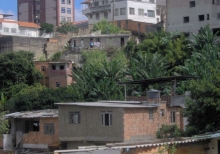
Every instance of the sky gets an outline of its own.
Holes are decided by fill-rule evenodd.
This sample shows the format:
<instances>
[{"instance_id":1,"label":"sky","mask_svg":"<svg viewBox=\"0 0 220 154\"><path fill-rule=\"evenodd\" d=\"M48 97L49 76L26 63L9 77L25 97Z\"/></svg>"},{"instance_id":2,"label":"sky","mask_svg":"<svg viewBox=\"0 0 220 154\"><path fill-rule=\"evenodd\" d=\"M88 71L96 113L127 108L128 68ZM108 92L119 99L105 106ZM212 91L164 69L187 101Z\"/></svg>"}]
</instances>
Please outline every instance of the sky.
<instances>
[{"instance_id":1,"label":"sky","mask_svg":"<svg viewBox=\"0 0 220 154\"><path fill-rule=\"evenodd\" d=\"M0 0L0 14L4 13L7 14L12 14L14 15L14 19L17 19L17 0ZM76 19L74 20L78 21L83 20L87 20L87 19L83 14L82 16L81 5L80 3L84 0L75 0L75 17Z\"/></svg>"}]
</instances>

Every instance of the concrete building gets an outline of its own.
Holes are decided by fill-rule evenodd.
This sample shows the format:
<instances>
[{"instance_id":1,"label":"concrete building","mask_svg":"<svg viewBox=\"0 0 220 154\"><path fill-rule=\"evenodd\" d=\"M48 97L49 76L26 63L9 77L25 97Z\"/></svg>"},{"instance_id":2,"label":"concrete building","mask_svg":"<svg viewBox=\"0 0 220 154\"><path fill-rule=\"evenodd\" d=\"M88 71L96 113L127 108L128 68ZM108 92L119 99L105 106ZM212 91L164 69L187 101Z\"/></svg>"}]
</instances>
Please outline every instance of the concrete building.
<instances>
[{"instance_id":1,"label":"concrete building","mask_svg":"<svg viewBox=\"0 0 220 154\"><path fill-rule=\"evenodd\" d=\"M131 20L141 22L151 23L155 24L161 21L160 11L157 8L156 0L142 0L138 1L130 0L92 0L86 0L80 4L84 5L83 6L83 10L82 13L88 18L88 22L89 24L93 24L98 22L103 19L104 19L108 21L112 21Z\"/></svg>"},{"instance_id":2,"label":"concrete building","mask_svg":"<svg viewBox=\"0 0 220 154\"><path fill-rule=\"evenodd\" d=\"M50 88L66 87L73 83L72 72L72 62L70 61L35 61L34 63L37 70L38 70L42 73L44 77L43 78L40 82L41 84L46 86Z\"/></svg>"},{"instance_id":3,"label":"concrete building","mask_svg":"<svg viewBox=\"0 0 220 154\"><path fill-rule=\"evenodd\" d=\"M192 33L197 34L198 33L200 28L206 26L208 23L213 32L214 33L215 33L220 30L220 4L219 6L220 2L219 0L167 0L167 31L170 32L182 32L186 34L188 36L192 38Z\"/></svg>"},{"instance_id":4,"label":"concrete building","mask_svg":"<svg viewBox=\"0 0 220 154\"><path fill-rule=\"evenodd\" d=\"M150 98L148 102L130 101L106 101L94 102L82 103L84 102L76 103L57 103L59 111L59 129L60 127L59 138L60 142L66 144L67 149L76 148L79 146L98 145L104 145L107 143L123 142L134 141L140 141L138 140L148 141L155 140L156 136L156 131L164 124L170 125L171 124L176 124L179 128L184 129L184 119L181 113L181 109L184 108L179 104L169 104L165 101L162 101L159 97L154 99ZM158 97L160 95L158 91L149 91L149 93L156 92Z\"/></svg>"},{"instance_id":5,"label":"concrete building","mask_svg":"<svg viewBox=\"0 0 220 154\"><path fill-rule=\"evenodd\" d=\"M75 18L74 16L75 16L74 0L19 0L17 1L18 13L18 20L21 21L26 21L33 22L38 24L45 23L49 23L54 25L57 26L63 21L74 22Z\"/></svg>"},{"instance_id":6,"label":"concrete building","mask_svg":"<svg viewBox=\"0 0 220 154\"><path fill-rule=\"evenodd\" d=\"M0 14L0 35L5 36L15 36L32 37L39 37L39 32L40 26L34 23L28 22L24 22L18 21L8 18L6 18L11 16L13 15Z\"/></svg>"},{"instance_id":7,"label":"concrete building","mask_svg":"<svg viewBox=\"0 0 220 154\"><path fill-rule=\"evenodd\" d=\"M32 150L36 150L47 151L51 149L56 149L59 147L58 132L58 111L56 110L40 110L38 111L34 111L18 112L5 115L5 118L9 120L10 124L10 134L5 134L3 139L4 145L4 150L15 150L15 153L18 153L19 150L21 154L22 152L31 153ZM37 153L39 152L34 151Z\"/></svg>"}]
</instances>

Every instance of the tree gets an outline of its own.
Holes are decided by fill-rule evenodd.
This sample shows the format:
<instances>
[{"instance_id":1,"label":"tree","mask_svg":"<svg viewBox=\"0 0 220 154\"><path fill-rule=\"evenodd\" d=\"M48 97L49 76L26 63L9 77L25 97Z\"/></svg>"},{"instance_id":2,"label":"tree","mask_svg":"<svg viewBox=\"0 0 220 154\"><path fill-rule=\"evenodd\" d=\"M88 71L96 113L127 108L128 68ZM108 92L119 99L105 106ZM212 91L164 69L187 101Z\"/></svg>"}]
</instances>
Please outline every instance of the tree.
<instances>
[{"instance_id":1,"label":"tree","mask_svg":"<svg viewBox=\"0 0 220 154\"><path fill-rule=\"evenodd\" d=\"M181 130L179 129L177 125L162 125L162 126L156 133L156 137L159 139L167 139L181 137L183 135Z\"/></svg>"},{"instance_id":2,"label":"tree","mask_svg":"<svg viewBox=\"0 0 220 154\"><path fill-rule=\"evenodd\" d=\"M7 88L13 85L20 83L24 83L30 85L31 85L34 83L39 81L39 80L42 76L42 74L38 71L36 69L33 62L34 58L34 54L26 51L20 51L18 52L13 52L5 53L0 55L0 70L2 70L0 73L0 88Z\"/></svg>"},{"instance_id":3,"label":"tree","mask_svg":"<svg viewBox=\"0 0 220 154\"><path fill-rule=\"evenodd\" d=\"M56 29L56 31L60 33L67 34L69 32L74 33L78 32L78 28L70 22L67 22L63 21L62 23L61 21L61 26L58 26Z\"/></svg>"},{"instance_id":4,"label":"tree","mask_svg":"<svg viewBox=\"0 0 220 154\"><path fill-rule=\"evenodd\" d=\"M54 25L52 24L47 23L43 23L40 25L41 29L40 30L44 31L46 33L52 33L54 30Z\"/></svg>"},{"instance_id":5,"label":"tree","mask_svg":"<svg viewBox=\"0 0 220 154\"><path fill-rule=\"evenodd\" d=\"M5 111L4 104L6 100L6 98L3 93L1 93L0 106L0 139L4 138L3 137L3 134L7 133L9 130L9 126L8 119L7 121L4 117L5 114L7 114L7 111Z\"/></svg>"},{"instance_id":6,"label":"tree","mask_svg":"<svg viewBox=\"0 0 220 154\"><path fill-rule=\"evenodd\" d=\"M94 25L92 31L94 32L100 30L101 30L101 34L114 34L122 32L126 32L122 30L117 26L116 26L113 24L105 20L101 20L101 21L95 24Z\"/></svg>"}]
</instances>

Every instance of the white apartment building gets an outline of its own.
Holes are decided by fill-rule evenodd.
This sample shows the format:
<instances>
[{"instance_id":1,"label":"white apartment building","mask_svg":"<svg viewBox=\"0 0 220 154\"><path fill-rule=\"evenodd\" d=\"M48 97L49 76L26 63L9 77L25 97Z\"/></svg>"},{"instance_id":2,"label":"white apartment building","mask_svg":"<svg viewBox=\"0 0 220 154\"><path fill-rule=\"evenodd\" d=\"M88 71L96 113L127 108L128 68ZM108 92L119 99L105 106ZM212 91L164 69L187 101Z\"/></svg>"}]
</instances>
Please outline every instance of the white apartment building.
<instances>
[{"instance_id":1,"label":"white apartment building","mask_svg":"<svg viewBox=\"0 0 220 154\"><path fill-rule=\"evenodd\" d=\"M40 26L34 23L26 22L14 21L16 20L10 19L6 19L2 17L5 15L1 14L0 15L0 36L15 36L32 37L39 37L39 32Z\"/></svg>"},{"instance_id":2,"label":"white apartment building","mask_svg":"<svg viewBox=\"0 0 220 154\"><path fill-rule=\"evenodd\" d=\"M220 0L167 0L167 21L166 25L168 33L169 32L183 32L192 39L192 33L194 34L198 34L200 28L206 26L208 23L213 32L214 33L215 33L220 30Z\"/></svg>"},{"instance_id":3,"label":"white apartment building","mask_svg":"<svg viewBox=\"0 0 220 154\"><path fill-rule=\"evenodd\" d=\"M89 24L93 24L98 22L103 19L104 19L108 21L112 21L131 20L141 22L151 23L155 24L161 21L160 12L161 11L157 10L156 0L85 0L85 1L81 3L83 5L83 9L82 13L86 16L87 16Z\"/></svg>"}]
</instances>

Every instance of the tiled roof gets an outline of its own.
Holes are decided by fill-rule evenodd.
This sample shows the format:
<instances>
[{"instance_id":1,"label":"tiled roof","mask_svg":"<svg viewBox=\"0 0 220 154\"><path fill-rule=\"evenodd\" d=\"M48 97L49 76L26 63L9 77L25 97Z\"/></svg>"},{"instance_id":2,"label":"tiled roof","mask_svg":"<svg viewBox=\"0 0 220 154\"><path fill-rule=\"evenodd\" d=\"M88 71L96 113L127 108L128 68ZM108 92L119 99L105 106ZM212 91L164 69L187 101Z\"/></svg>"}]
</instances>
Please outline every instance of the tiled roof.
<instances>
[{"instance_id":1,"label":"tiled roof","mask_svg":"<svg viewBox=\"0 0 220 154\"><path fill-rule=\"evenodd\" d=\"M10 20L0 19L0 23L4 22L9 23L17 23L19 26L24 27L38 28L40 28L40 26L35 23L29 22L20 21Z\"/></svg>"}]
</instances>

